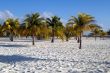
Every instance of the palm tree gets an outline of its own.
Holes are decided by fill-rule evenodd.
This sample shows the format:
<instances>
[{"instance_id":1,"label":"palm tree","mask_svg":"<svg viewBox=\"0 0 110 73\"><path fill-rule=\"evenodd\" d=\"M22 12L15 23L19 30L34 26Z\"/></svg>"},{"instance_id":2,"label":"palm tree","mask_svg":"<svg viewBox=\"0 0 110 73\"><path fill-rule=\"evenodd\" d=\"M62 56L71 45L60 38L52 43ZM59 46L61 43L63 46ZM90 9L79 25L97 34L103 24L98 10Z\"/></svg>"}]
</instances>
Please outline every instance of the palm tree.
<instances>
[{"instance_id":1,"label":"palm tree","mask_svg":"<svg viewBox=\"0 0 110 73\"><path fill-rule=\"evenodd\" d=\"M43 18L40 17L39 13L32 13L34 14L30 14L26 15L26 17L24 21L26 28L31 32L29 32L32 37L32 45L35 45L35 37L37 29L37 27L38 29L41 24L43 19Z\"/></svg>"},{"instance_id":2,"label":"palm tree","mask_svg":"<svg viewBox=\"0 0 110 73\"><path fill-rule=\"evenodd\" d=\"M29 31L25 25L25 23L21 23L23 24L20 24L20 26L18 30L19 35L20 37L23 36L23 37L26 36L26 39L28 35L29 37Z\"/></svg>"},{"instance_id":3,"label":"palm tree","mask_svg":"<svg viewBox=\"0 0 110 73\"><path fill-rule=\"evenodd\" d=\"M110 28L107 32L108 35L110 35Z\"/></svg>"},{"instance_id":4,"label":"palm tree","mask_svg":"<svg viewBox=\"0 0 110 73\"><path fill-rule=\"evenodd\" d=\"M3 36L2 27L1 23L0 26L0 36Z\"/></svg>"},{"instance_id":5,"label":"palm tree","mask_svg":"<svg viewBox=\"0 0 110 73\"><path fill-rule=\"evenodd\" d=\"M49 39L51 31L51 30L46 22L43 22L42 25L39 26L38 30L36 35L38 40Z\"/></svg>"},{"instance_id":6,"label":"palm tree","mask_svg":"<svg viewBox=\"0 0 110 73\"><path fill-rule=\"evenodd\" d=\"M62 24L59 17L55 16L54 16L50 18L45 19L47 20L46 21L52 29L52 39L51 41L53 44L55 36L55 32L58 27L62 27Z\"/></svg>"},{"instance_id":7,"label":"palm tree","mask_svg":"<svg viewBox=\"0 0 110 73\"><path fill-rule=\"evenodd\" d=\"M79 48L80 50L82 46L82 36L84 31L86 31L90 24L94 21L94 17L93 17L90 15L83 13L81 13L77 16L79 17L74 17L73 15L71 20L75 23L74 24L78 26L79 36L80 40L79 38L80 43Z\"/></svg>"},{"instance_id":8,"label":"palm tree","mask_svg":"<svg viewBox=\"0 0 110 73\"><path fill-rule=\"evenodd\" d=\"M13 41L13 36L16 35L17 35L17 30L19 27L19 23L18 19L14 19L10 18L6 20L3 25L3 31L8 32L10 35L10 40Z\"/></svg>"},{"instance_id":9,"label":"palm tree","mask_svg":"<svg viewBox=\"0 0 110 73\"><path fill-rule=\"evenodd\" d=\"M65 29L64 34L65 32L66 41L70 41L68 40L74 35L74 31L73 24L67 23Z\"/></svg>"},{"instance_id":10,"label":"palm tree","mask_svg":"<svg viewBox=\"0 0 110 73\"><path fill-rule=\"evenodd\" d=\"M96 37L99 35L100 31L101 28L103 28L96 24L91 24L90 27L92 33L95 37L95 39L96 41Z\"/></svg>"},{"instance_id":11,"label":"palm tree","mask_svg":"<svg viewBox=\"0 0 110 73\"><path fill-rule=\"evenodd\" d=\"M103 30L100 30L99 32L100 34L100 38L103 38L104 41L104 37L108 34Z\"/></svg>"}]
</instances>

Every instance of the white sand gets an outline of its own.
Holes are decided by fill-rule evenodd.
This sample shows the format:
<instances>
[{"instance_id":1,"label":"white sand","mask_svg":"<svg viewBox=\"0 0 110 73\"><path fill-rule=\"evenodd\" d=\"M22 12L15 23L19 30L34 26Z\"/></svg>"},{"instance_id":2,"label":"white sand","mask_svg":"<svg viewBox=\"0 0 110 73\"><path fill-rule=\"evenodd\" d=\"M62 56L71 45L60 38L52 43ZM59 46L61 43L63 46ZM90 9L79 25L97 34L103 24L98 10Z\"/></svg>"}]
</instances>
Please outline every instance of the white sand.
<instances>
[{"instance_id":1,"label":"white sand","mask_svg":"<svg viewBox=\"0 0 110 73\"><path fill-rule=\"evenodd\" d=\"M83 45L82 49L78 49L79 44L75 41L77 40L71 40L68 42L63 42L59 40L56 40L55 43L51 43L50 41L35 41L36 45L34 46L30 45L32 44L31 39L28 40L24 39L15 39L15 41L14 42L10 42L8 39L4 38L0 38L0 73L110 73L110 39L103 40L97 39L97 41L94 40L94 38L89 38L87 39L83 38Z\"/></svg>"}]
</instances>

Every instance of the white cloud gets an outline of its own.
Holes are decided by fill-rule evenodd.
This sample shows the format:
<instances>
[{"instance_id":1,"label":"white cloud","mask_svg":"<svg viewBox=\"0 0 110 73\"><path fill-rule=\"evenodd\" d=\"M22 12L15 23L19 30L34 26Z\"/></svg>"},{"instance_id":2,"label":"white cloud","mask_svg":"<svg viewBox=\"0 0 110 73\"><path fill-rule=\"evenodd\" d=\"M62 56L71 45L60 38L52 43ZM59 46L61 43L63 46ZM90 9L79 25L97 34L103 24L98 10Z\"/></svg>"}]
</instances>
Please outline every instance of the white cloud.
<instances>
[{"instance_id":1,"label":"white cloud","mask_svg":"<svg viewBox=\"0 0 110 73\"><path fill-rule=\"evenodd\" d=\"M66 25L67 21L66 19L61 18L61 23L62 21L63 25Z\"/></svg>"},{"instance_id":2,"label":"white cloud","mask_svg":"<svg viewBox=\"0 0 110 73\"><path fill-rule=\"evenodd\" d=\"M41 17L48 18L52 17L53 16L55 15L51 12L43 12L41 15Z\"/></svg>"},{"instance_id":3,"label":"white cloud","mask_svg":"<svg viewBox=\"0 0 110 73\"><path fill-rule=\"evenodd\" d=\"M8 10L4 10L6 11L0 11L0 19L5 20L8 18L15 18L15 16Z\"/></svg>"}]
</instances>

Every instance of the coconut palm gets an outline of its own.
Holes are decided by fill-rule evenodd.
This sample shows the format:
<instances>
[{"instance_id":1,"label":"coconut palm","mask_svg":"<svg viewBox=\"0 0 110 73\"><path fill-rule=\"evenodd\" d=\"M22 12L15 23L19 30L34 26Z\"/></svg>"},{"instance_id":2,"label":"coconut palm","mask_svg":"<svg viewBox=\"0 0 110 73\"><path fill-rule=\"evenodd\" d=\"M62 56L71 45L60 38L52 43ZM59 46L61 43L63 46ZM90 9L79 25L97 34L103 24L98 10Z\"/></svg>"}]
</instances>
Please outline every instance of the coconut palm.
<instances>
[{"instance_id":1,"label":"coconut palm","mask_svg":"<svg viewBox=\"0 0 110 73\"><path fill-rule=\"evenodd\" d=\"M96 38L99 34L100 33L100 29L101 29L103 28L96 24L91 24L90 27L91 31L95 38L96 41Z\"/></svg>"},{"instance_id":2,"label":"coconut palm","mask_svg":"<svg viewBox=\"0 0 110 73\"><path fill-rule=\"evenodd\" d=\"M26 15L26 17L24 21L26 27L29 31L29 32L32 37L32 45L35 45L35 37L37 29L37 27L38 29L41 24L43 19L43 18L40 17L39 13L32 13L34 14L30 14Z\"/></svg>"},{"instance_id":3,"label":"coconut palm","mask_svg":"<svg viewBox=\"0 0 110 73\"><path fill-rule=\"evenodd\" d=\"M29 37L29 30L26 28L25 23L21 23L23 24L20 24L20 26L18 30L19 35L20 37L23 36L23 37L26 36L26 39L28 35Z\"/></svg>"},{"instance_id":4,"label":"coconut palm","mask_svg":"<svg viewBox=\"0 0 110 73\"><path fill-rule=\"evenodd\" d=\"M6 20L3 25L3 32L6 32L10 34L10 40L13 41L13 36L17 35L17 30L19 27L19 23L18 19L14 19L10 18Z\"/></svg>"},{"instance_id":5,"label":"coconut palm","mask_svg":"<svg viewBox=\"0 0 110 73\"><path fill-rule=\"evenodd\" d=\"M110 28L107 32L108 35L110 35Z\"/></svg>"},{"instance_id":6,"label":"coconut palm","mask_svg":"<svg viewBox=\"0 0 110 73\"><path fill-rule=\"evenodd\" d=\"M65 27L65 31L64 31L66 39L66 41L70 41L69 40L74 34L73 24L69 23L67 23Z\"/></svg>"},{"instance_id":7,"label":"coconut palm","mask_svg":"<svg viewBox=\"0 0 110 73\"><path fill-rule=\"evenodd\" d=\"M36 35L38 40L49 39L51 31L51 29L47 26L49 25L45 22L42 22L42 25L39 26L38 30Z\"/></svg>"},{"instance_id":8,"label":"coconut palm","mask_svg":"<svg viewBox=\"0 0 110 73\"><path fill-rule=\"evenodd\" d=\"M50 18L45 19L47 20L46 21L48 24L52 29L52 39L51 41L53 44L55 36L55 31L56 31L58 27L62 27L62 24L59 17L55 16L54 16Z\"/></svg>"},{"instance_id":9,"label":"coconut palm","mask_svg":"<svg viewBox=\"0 0 110 73\"><path fill-rule=\"evenodd\" d=\"M100 34L100 38L103 38L104 41L104 37L108 34L103 30L100 30L99 32Z\"/></svg>"},{"instance_id":10,"label":"coconut palm","mask_svg":"<svg viewBox=\"0 0 110 73\"><path fill-rule=\"evenodd\" d=\"M3 36L2 27L1 23L0 26L0 36Z\"/></svg>"},{"instance_id":11,"label":"coconut palm","mask_svg":"<svg viewBox=\"0 0 110 73\"><path fill-rule=\"evenodd\" d=\"M93 17L90 15L83 13L81 13L77 16L79 17L74 17L73 15L71 21L73 21L76 26L77 24L79 33L80 42L79 49L81 49L82 43L82 36L84 31L89 30L87 29L92 22L94 22L94 17Z\"/></svg>"}]
</instances>

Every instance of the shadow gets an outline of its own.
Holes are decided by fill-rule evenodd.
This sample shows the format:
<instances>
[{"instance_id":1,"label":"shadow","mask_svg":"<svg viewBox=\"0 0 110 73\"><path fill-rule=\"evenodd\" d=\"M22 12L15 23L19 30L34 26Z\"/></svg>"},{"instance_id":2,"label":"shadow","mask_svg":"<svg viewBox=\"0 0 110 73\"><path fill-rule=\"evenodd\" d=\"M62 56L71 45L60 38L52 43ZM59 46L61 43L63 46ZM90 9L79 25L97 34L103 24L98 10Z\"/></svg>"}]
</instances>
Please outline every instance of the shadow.
<instances>
[{"instance_id":1,"label":"shadow","mask_svg":"<svg viewBox=\"0 0 110 73\"><path fill-rule=\"evenodd\" d=\"M9 45L5 45L1 44L3 45L0 44L0 46L5 47L29 47L25 45L16 45L18 44L15 45L11 45L7 44Z\"/></svg>"},{"instance_id":2,"label":"shadow","mask_svg":"<svg viewBox=\"0 0 110 73\"><path fill-rule=\"evenodd\" d=\"M15 64L16 62L29 61L58 61L55 59L47 59L35 58L29 57L18 55L0 55L0 62L4 63Z\"/></svg>"}]
</instances>

